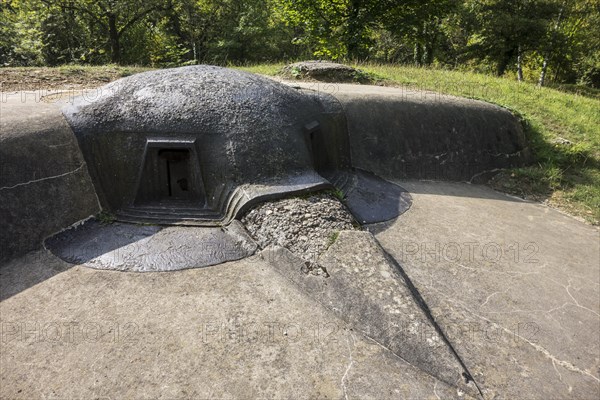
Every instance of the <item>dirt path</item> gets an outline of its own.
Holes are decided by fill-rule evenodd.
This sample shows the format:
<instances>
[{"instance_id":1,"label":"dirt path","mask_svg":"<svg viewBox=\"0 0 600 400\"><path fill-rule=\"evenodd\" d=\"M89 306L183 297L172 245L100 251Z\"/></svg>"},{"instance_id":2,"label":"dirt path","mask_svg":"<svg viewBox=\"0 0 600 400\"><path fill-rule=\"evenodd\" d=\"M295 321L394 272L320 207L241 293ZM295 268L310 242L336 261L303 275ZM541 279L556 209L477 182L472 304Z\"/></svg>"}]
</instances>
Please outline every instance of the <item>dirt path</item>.
<instances>
[{"instance_id":1,"label":"dirt path","mask_svg":"<svg viewBox=\"0 0 600 400\"><path fill-rule=\"evenodd\" d=\"M0 91L6 92L24 90L80 89L87 88L98 87L122 77L149 70L151 68L106 66L98 67L66 66L53 68L46 67L0 68Z\"/></svg>"}]
</instances>

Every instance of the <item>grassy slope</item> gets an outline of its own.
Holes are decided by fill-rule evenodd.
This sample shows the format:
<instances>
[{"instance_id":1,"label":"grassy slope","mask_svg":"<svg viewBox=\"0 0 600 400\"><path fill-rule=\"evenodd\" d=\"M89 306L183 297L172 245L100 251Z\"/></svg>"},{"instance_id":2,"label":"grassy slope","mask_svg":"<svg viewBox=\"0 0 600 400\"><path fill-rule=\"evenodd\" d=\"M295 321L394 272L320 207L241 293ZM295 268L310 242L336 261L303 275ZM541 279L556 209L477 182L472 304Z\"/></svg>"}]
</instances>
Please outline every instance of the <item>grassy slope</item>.
<instances>
[{"instance_id":1,"label":"grassy slope","mask_svg":"<svg viewBox=\"0 0 600 400\"><path fill-rule=\"evenodd\" d=\"M549 204L581 217L594 224L600 224L600 99L595 96L588 97L548 88L540 88L530 83L520 83L513 80L466 72L384 65L358 65L362 70L381 78L386 85L401 86L417 89L431 90L441 93L479 99L506 107L522 117L529 140L535 153L536 163L530 167L514 169L500 174L489 183L497 189L521 196L542 201L546 200ZM280 64L243 68L250 71L270 75L276 74Z\"/></svg>"}]
</instances>

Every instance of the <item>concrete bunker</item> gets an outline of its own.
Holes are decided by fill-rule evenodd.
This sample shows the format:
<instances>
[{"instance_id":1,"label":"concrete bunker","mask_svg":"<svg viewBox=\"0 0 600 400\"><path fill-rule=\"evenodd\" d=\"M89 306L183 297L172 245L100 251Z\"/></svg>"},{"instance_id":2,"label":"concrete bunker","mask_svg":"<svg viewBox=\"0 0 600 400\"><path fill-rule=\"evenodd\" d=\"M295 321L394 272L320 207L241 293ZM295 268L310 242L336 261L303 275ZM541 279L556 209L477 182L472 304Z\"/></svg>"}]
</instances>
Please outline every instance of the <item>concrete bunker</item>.
<instances>
[{"instance_id":1,"label":"concrete bunker","mask_svg":"<svg viewBox=\"0 0 600 400\"><path fill-rule=\"evenodd\" d=\"M103 209L115 215L121 221L207 226L226 225L246 208L259 201L292 193L332 188L332 184L324 177L325 173L350 168L348 139L335 137L346 134L345 121L341 108L334 98L323 93L307 93L252 74L218 67L201 66L143 73L117 81L102 88L97 99L90 101L81 98L63 111L77 138Z\"/></svg>"},{"instance_id":2,"label":"concrete bunker","mask_svg":"<svg viewBox=\"0 0 600 400\"><path fill-rule=\"evenodd\" d=\"M496 169L526 164L530 157L519 121L507 109L469 99L430 97L400 89L359 85L304 83L283 84L267 78L240 71L210 66L194 66L136 74L99 88L94 95L80 96L58 112L57 104L43 105L33 126L21 118L23 105L14 104L3 112L3 124L11 139L1 151L6 164L22 164L21 154L32 168L47 172L48 177L30 184L31 177L3 174L0 215L7 221L28 221L10 225L2 231L3 259L37 247L42 239L102 210L122 222L148 223L160 226L187 225L206 227L227 227L254 205L265 200L335 188L359 223L366 224L390 220L409 208L411 200L406 190L383 179L431 179L473 181ZM46 191L52 184L53 197L38 196L23 209L17 199L35 190ZM56 141L57 146L69 143L68 152L35 146L42 131L44 140ZM67 198L73 199L74 212L49 214L48 209L61 210ZM35 151L21 152L22 142Z\"/></svg>"},{"instance_id":3,"label":"concrete bunker","mask_svg":"<svg viewBox=\"0 0 600 400\"><path fill-rule=\"evenodd\" d=\"M77 140L69 149L77 163L72 170L33 182L12 182L1 187L0 196L14 195L18 199L21 192L57 181L55 202L81 195L90 214L96 212L95 194L102 210L114 215L118 222L108 224L92 219L45 239L47 248L66 261L96 268L138 272L175 270L208 266L248 257L256 252L257 244L237 219L257 202L325 189L336 189L359 224L369 224L390 220L411 207L411 197L404 189L379 177L402 178L433 178L426 167L412 175L406 164L432 165L452 171L451 179L470 180L487 171L527 162L527 150L519 123L507 110L477 102L444 100L441 105L417 98L406 98L406 93L391 89L336 86L332 93L308 86L295 88L244 72L209 66L200 66L142 73L102 87L96 99L81 97L63 110L69 127L54 110L41 119L52 122L45 128L61 139ZM264 252L280 271L351 324L397 354L430 374L475 396L478 392L473 376L437 326L390 254L382 250L369 232L344 234L322 261L330 273L313 276L300 276L303 261L287 255L285 247ZM403 336L387 329L404 313L429 330L438 345L426 347L412 335ZM26 212L13 207L18 201L1 201L0 215L44 220L44 212L31 207ZM82 219L80 212L50 221L53 225L45 225L43 235L49 235ZM18 229L16 225L1 238L4 244L11 233L21 238L39 227ZM456 167L475 160L474 170L465 172ZM381 293L369 292L370 288L384 288L389 298L381 300ZM353 257L360 251L369 256L367 261ZM390 305L398 307L397 313L389 313Z\"/></svg>"}]
</instances>

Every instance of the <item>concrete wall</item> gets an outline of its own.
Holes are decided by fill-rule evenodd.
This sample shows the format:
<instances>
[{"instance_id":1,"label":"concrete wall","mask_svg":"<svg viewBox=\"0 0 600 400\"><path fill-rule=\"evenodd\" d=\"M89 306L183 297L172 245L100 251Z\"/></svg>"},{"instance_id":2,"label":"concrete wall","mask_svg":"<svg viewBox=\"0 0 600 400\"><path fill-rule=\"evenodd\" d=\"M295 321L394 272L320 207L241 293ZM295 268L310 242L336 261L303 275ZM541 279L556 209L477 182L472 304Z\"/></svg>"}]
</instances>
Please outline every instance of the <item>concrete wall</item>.
<instances>
[{"instance_id":1,"label":"concrete wall","mask_svg":"<svg viewBox=\"0 0 600 400\"><path fill-rule=\"evenodd\" d=\"M0 187L0 261L40 247L44 238L62 229L99 211L98 202L86 167L73 134L62 114L58 105L39 101L35 93L0 93Z\"/></svg>"},{"instance_id":2,"label":"concrete wall","mask_svg":"<svg viewBox=\"0 0 600 400\"><path fill-rule=\"evenodd\" d=\"M351 148L352 165L384 177L483 182L492 175L488 173L501 168L507 168L527 164L531 159L525 136L520 123L514 115L504 108L480 101L441 95L430 92L409 91L405 89L360 85L310 83L301 86L332 94L339 100L345 112Z\"/></svg>"},{"instance_id":3,"label":"concrete wall","mask_svg":"<svg viewBox=\"0 0 600 400\"><path fill-rule=\"evenodd\" d=\"M339 102L340 109L330 101L325 105L327 118L322 121L322 134L333 134L338 138L347 125L349 141L335 141L327 149L340 152L337 164L347 164L345 153L349 143L352 165L384 177L472 181L485 180L489 171L526 164L531 159L519 120L505 109L483 102L391 88L338 84L319 85L310 83L293 84L333 95ZM39 247L45 237L100 211L99 203L85 163L73 133L60 111L61 103L40 102L33 94L0 94L0 261Z\"/></svg>"}]
</instances>

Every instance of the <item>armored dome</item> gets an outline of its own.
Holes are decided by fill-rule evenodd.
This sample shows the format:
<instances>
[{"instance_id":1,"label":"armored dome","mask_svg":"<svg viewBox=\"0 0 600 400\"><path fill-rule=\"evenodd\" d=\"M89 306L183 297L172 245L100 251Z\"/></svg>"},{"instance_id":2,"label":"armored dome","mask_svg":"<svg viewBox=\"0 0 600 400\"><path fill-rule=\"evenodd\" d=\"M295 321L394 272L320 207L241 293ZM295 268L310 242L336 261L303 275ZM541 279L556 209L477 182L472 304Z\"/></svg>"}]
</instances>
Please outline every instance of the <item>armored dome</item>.
<instances>
[{"instance_id":1,"label":"armored dome","mask_svg":"<svg viewBox=\"0 0 600 400\"><path fill-rule=\"evenodd\" d=\"M94 96L81 96L63 111L79 142L103 208L115 212L120 219L163 221L202 224L221 224L232 218L249 202L278 194L318 189L330 185L314 170L316 159L311 150L310 139L326 125L330 134L344 129L336 126L336 120L342 121L333 98L324 94L308 93L254 74L213 66L190 66L180 68L147 72L124 78L98 89ZM327 158L338 163L343 159L334 140L332 152L337 154Z\"/></svg>"}]
</instances>

